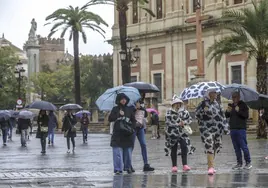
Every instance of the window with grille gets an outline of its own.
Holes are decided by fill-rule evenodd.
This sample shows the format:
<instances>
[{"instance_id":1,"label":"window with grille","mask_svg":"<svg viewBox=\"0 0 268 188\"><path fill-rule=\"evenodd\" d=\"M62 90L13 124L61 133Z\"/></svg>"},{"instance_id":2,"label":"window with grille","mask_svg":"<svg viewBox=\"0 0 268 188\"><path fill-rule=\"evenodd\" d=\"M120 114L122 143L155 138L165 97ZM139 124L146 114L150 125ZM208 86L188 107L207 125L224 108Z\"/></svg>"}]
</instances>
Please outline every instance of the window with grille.
<instances>
[{"instance_id":1,"label":"window with grille","mask_svg":"<svg viewBox=\"0 0 268 188\"><path fill-rule=\"evenodd\" d=\"M133 20L133 24L138 23L138 1L137 0L133 0L132 13Z\"/></svg>"},{"instance_id":2,"label":"window with grille","mask_svg":"<svg viewBox=\"0 0 268 188\"><path fill-rule=\"evenodd\" d=\"M131 82L137 82L137 76L131 76Z\"/></svg>"},{"instance_id":3,"label":"window with grille","mask_svg":"<svg viewBox=\"0 0 268 188\"><path fill-rule=\"evenodd\" d=\"M153 74L154 84L159 88L160 92L156 93L156 98L157 96L158 103L162 102L162 91L163 93L162 88L162 74L160 73L155 73L157 74Z\"/></svg>"},{"instance_id":4,"label":"window with grille","mask_svg":"<svg viewBox=\"0 0 268 188\"><path fill-rule=\"evenodd\" d=\"M232 83L241 84L242 84L242 69L241 65L235 65L237 66L232 66L231 69L231 77L232 75L231 81Z\"/></svg>"},{"instance_id":5,"label":"window with grille","mask_svg":"<svg viewBox=\"0 0 268 188\"><path fill-rule=\"evenodd\" d=\"M234 4L238 4L243 3L243 0L234 0Z\"/></svg>"},{"instance_id":6,"label":"window with grille","mask_svg":"<svg viewBox=\"0 0 268 188\"><path fill-rule=\"evenodd\" d=\"M163 16L163 9L162 11L163 7L162 4L162 0L156 0L157 4L156 3L157 8L156 13L157 13L156 17L158 18L156 19L161 19Z\"/></svg>"}]
</instances>

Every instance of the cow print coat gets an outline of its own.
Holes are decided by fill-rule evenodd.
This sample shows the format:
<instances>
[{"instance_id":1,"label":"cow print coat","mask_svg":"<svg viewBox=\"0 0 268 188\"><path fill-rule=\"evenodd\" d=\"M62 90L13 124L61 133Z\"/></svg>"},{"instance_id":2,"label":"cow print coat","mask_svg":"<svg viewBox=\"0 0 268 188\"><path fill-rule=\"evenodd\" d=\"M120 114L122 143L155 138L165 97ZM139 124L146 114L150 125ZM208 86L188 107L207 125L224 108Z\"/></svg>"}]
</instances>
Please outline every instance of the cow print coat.
<instances>
[{"instance_id":1,"label":"cow print coat","mask_svg":"<svg viewBox=\"0 0 268 188\"><path fill-rule=\"evenodd\" d=\"M179 125L179 124L182 120L185 125L190 125L192 121L192 119L188 111L184 109L182 110L176 111L172 109L169 109L166 113L165 122L166 120L166 132L165 130L166 136L166 140L165 147L166 145L165 151L167 156L169 152L169 151L180 139L184 139L186 142L188 149L189 152L191 148L192 147L188 135L184 130L182 126Z\"/></svg>"},{"instance_id":2,"label":"cow print coat","mask_svg":"<svg viewBox=\"0 0 268 188\"><path fill-rule=\"evenodd\" d=\"M228 132L228 124L226 119L224 115L224 112L221 106L216 100L212 102L209 101L211 100L203 100L198 106L196 110L196 117L198 121L201 137L202 142L204 143L205 149L205 153L214 154L219 152L222 147L222 136L224 132Z\"/></svg>"}]
</instances>

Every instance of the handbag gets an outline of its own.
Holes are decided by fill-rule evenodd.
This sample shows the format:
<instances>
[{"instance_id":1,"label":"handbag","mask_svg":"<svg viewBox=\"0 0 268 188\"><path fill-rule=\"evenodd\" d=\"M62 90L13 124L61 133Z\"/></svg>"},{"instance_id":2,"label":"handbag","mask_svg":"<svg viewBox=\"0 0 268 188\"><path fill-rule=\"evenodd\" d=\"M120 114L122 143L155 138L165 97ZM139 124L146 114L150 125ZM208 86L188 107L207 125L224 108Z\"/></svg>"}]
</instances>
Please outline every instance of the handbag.
<instances>
[{"instance_id":1,"label":"handbag","mask_svg":"<svg viewBox=\"0 0 268 188\"><path fill-rule=\"evenodd\" d=\"M124 120L119 120L119 127L120 131L123 135L128 136L133 135L135 131L131 126L131 124Z\"/></svg>"},{"instance_id":2,"label":"handbag","mask_svg":"<svg viewBox=\"0 0 268 188\"><path fill-rule=\"evenodd\" d=\"M188 125L184 125L183 130L187 135L192 135L193 132L190 126Z\"/></svg>"},{"instance_id":3,"label":"handbag","mask_svg":"<svg viewBox=\"0 0 268 188\"><path fill-rule=\"evenodd\" d=\"M67 137L69 130L68 130L64 132L64 137Z\"/></svg>"},{"instance_id":4,"label":"handbag","mask_svg":"<svg viewBox=\"0 0 268 188\"><path fill-rule=\"evenodd\" d=\"M71 132L76 132L77 128L76 130L76 126L74 126L71 128Z\"/></svg>"},{"instance_id":5,"label":"handbag","mask_svg":"<svg viewBox=\"0 0 268 188\"><path fill-rule=\"evenodd\" d=\"M41 126L40 129L41 132L48 132L48 127L45 127Z\"/></svg>"}]
</instances>

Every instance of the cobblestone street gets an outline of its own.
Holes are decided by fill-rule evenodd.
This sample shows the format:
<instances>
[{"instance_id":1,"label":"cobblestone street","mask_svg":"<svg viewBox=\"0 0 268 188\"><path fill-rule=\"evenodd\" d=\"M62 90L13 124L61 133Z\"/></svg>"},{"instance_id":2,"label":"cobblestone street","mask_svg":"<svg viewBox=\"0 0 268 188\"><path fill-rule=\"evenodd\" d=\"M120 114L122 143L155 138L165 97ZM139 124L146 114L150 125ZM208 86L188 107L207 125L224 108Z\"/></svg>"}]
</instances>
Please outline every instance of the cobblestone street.
<instances>
[{"instance_id":1,"label":"cobblestone street","mask_svg":"<svg viewBox=\"0 0 268 188\"><path fill-rule=\"evenodd\" d=\"M147 139L148 152L150 164L157 169L151 173L142 173L143 164L139 146L137 141L133 156L134 160L133 164L136 171L134 175L113 176L112 158L111 149L109 145L110 135L98 134L93 134L89 135L89 141L87 145L82 144L82 138L80 134L76 140L77 148L75 154L67 154L65 140L61 134L56 135L55 146L48 146L47 152L44 156L40 154L40 144L38 139L31 137L27 148L20 148L20 138L16 135L11 143L10 141L7 147L0 147L0 187L93 187L112 187L116 188L131 187L146 187L150 188L179 187L268 187L268 161L263 160L266 154L266 140L261 140L249 139L249 145L252 157L253 170L247 171L235 171L231 170L231 166L236 163L231 142L229 136L224 136L224 147L216 159L216 164L217 174L210 178L206 173L206 157L203 153L203 147L199 137L192 137L192 143L196 146L197 150L194 154L189 156L189 164L192 168L191 172L187 173L180 171L176 174L170 173L171 163L169 157L165 157L163 152L164 144L164 140L153 140ZM180 165L180 158L178 158L179 163Z\"/></svg>"}]
</instances>

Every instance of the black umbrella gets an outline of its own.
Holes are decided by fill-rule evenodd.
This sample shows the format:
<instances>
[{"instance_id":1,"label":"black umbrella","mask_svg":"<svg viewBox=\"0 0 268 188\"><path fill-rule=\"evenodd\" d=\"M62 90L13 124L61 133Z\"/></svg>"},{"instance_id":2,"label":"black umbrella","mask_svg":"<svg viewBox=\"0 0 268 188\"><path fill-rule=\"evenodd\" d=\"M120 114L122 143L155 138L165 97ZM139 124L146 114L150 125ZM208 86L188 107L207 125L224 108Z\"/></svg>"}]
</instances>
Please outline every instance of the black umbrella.
<instances>
[{"instance_id":1,"label":"black umbrella","mask_svg":"<svg viewBox=\"0 0 268 188\"><path fill-rule=\"evenodd\" d=\"M130 86L135 88L139 90L140 92L145 93L155 93L160 92L159 88L156 85L144 82L134 82L130 83L124 84L126 86Z\"/></svg>"},{"instance_id":2,"label":"black umbrella","mask_svg":"<svg viewBox=\"0 0 268 188\"><path fill-rule=\"evenodd\" d=\"M261 94L260 93L259 98L258 100L246 102L246 103L251 109L255 109L256 110L268 108L268 96L266 95Z\"/></svg>"},{"instance_id":3,"label":"black umbrella","mask_svg":"<svg viewBox=\"0 0 268 188\"><path fill-rule=\"evenodd\" d=\"M57 109L57 107L51 103L46 101L36 101L31 104L25 107L28 108L37 109L51 111L56 111Z\"/></svg>"},{"instance_id":4,"label":"black umbrella","mask_svg":"<svg viewBox=\"0 0 268 188\"><path fill-rule=\"evenodd\" d=\"M67 104L62 106L58 109L63 110L79 110L83 109L80 105L76 104Z\"/></svg>"}]
</instances>

